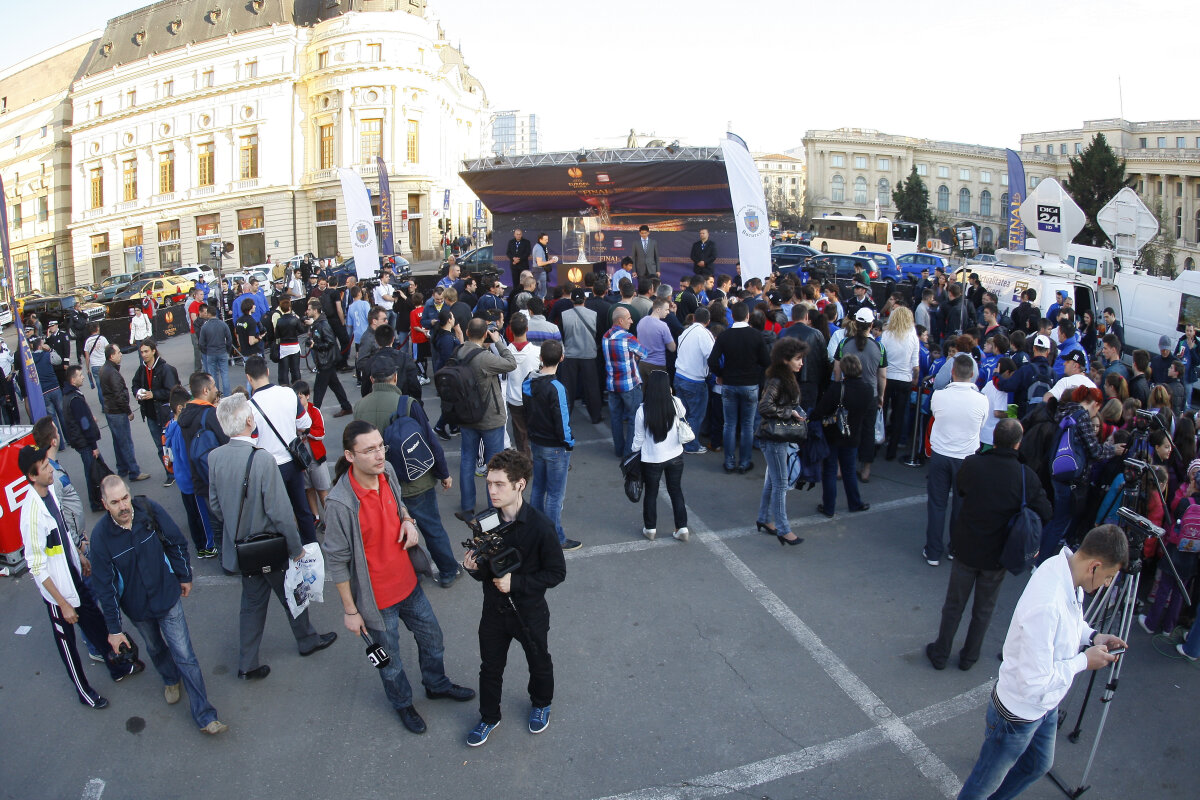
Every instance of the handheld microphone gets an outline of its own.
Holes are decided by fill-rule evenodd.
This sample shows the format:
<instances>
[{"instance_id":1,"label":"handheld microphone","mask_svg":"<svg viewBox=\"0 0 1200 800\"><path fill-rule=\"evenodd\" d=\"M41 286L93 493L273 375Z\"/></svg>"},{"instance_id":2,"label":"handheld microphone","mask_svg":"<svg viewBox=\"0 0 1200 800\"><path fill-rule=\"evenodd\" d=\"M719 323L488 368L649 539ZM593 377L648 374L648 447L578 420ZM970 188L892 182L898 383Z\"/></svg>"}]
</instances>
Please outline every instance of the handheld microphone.
<instances>
[{"instance_id":1,"label":"handheld microphone","mask_svg":"<svg viewBox=\"0 0 1200 800\"><path fill-rule=\"evenodd\" d=\"M376 643L366 631L360 630L360 636L366 644L366 655L370 663L377 669L382 669L386 667L390 664L390 657L384 648Z\"/></svg>"}]
</instances>

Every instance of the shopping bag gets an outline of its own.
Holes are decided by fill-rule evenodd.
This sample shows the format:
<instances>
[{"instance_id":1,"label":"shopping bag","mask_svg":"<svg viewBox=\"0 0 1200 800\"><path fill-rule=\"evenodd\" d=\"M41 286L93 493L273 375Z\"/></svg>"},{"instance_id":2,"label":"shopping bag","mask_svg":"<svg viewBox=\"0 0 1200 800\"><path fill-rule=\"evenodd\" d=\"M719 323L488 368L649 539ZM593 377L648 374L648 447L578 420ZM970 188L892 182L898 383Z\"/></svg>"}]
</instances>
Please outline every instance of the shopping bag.
<instances>
[{"instance_id":1,"label":"shopping bag","mask_svg":"<svg viewBox=\"0 0 1200 800\"><path fill-rule=\"evenodd\" d=\"M876 445L880 445L884 444L886 440L886 436L883 410L879 409L876 416L875 425L875 441Z\"/></svg>"},{"instance_id":2,"label":"shopping bag","mask_svg":"<svg viewBox=\"0 0 1200 800\"><path fill-rule=\"evenodd\" d=\"M284 593L293 618L297 617L307 609L310 602L323 602L324 566L320 546L316 543L305 544L303 555L298 561L290 560L284 580Z\"/></svg>"}]
</instances>

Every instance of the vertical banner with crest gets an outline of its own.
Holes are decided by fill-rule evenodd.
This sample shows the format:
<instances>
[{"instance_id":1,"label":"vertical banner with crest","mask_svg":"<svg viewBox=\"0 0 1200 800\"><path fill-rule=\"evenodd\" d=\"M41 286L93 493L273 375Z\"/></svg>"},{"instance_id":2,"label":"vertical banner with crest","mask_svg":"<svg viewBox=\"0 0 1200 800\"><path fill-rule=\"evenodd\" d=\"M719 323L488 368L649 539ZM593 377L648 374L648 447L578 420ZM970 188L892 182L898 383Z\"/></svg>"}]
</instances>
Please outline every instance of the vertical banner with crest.
<instances>
[{"instance_id":1,"label":"vertical banner with crest","mask_svg":"<svg viewBox=\"0 0 1200 800\"><path fill-rule=\"evenodd\" d=\"M3 259L3 270L10 296L10 306L17 335L18 349L17 360L24 375L27 407L31 420L36 421L46 415L45 401L40 384L26 332L23 326L22 313L16 302L14 277L8 239L9 224L7 209L7 199L2 178L0 178L0 253ZM16 369L13 375L7 376L12 380L16 380Z\"/></svg>"},{"instance_id":2,"label":"vertical banner with crest","mask_svg":"<svg viewBox=\"0 0 1200 800\"><path fill-rule=\"evenodd\" d=\"M339 168L337 172L341 185L346 206L350 237L357 276L361 279L373 278L379 267L379 255L371 206L368 191L360 176L353 169Z\"/></svg>"},{"instance_id":3,"label":"vertical banner with crest","mask_svg":"<svg viewBox=\"0 0 1200 800\"><path fill-rule=\"evenodd\" d=\"M1008 177L1009 195L1009 202L1008 207L1005 211L1008 217L1008 228L1007 247L1011 250L1025 250L1026 231L1019 214L1020 207L1026 198L1026 183L1023 165L1020 155L1011 149L1006 149Z\"/></svg>"},{"instance_id":4,"label":"vertical banner with crest","mask_svg":"<svg viewBox=\"0 0 1200 800\"><path fill-rule=\"evenodd\" d=\"M394 256L394 238L392 222L392 207L388 174L386 164L381 156L377 156L377 165L379 184L380 249L383 256Z\"/></svg>"},{"instance_id":5,"label":"vertical banner with crest","mask_svg":"<svg viewBox=\"0 0 1200 800\"><path fill-rule=\"evenodd\" d=\"M732 133L727 133L727 138L721 141L721 148L727 173L737 235L742 281L757 277L765 281L771 274L771 265L769 224L761 178L748 148L741 138Z\"/></svg>"}]
</instances>

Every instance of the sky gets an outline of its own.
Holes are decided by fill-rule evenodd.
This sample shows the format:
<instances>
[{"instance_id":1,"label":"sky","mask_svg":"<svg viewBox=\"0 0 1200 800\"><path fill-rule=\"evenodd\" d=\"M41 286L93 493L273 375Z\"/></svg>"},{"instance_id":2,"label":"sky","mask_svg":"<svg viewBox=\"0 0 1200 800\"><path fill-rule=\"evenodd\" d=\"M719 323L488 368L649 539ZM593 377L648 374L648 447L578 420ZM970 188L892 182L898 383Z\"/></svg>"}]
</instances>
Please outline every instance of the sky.
<instances>
[{"instance_id":1,"label":"sky","mask_svg":"<svg viewBox=\"0 0 1200 800\"><path fill-rule=\"evenodd\" d=\"M1181 32L1200 26L1200 2L1181 0L1137 4L1112 0L1010 0L1005 4L968 0L844 0L820 4L807 0L592 0L528 0L508 5L489 0L429 0L429 6L486 90L493 109L517 109L538 114L547 151L623 145L630 131L699 146L714 146L728 126L758 152L800 148L805 130L853 127L924 138L1016 148L1021 133L1079 128L1083 121L1121 116L1132 121L1200 118L1200 96L1189 89L1196 60ZM6 23L0 31L1 68L93 29L102 29L107 19L145 5L134 0L56 0L53 28L47 22L44 3L6 3Z\"/></svg>"}]
</instances>

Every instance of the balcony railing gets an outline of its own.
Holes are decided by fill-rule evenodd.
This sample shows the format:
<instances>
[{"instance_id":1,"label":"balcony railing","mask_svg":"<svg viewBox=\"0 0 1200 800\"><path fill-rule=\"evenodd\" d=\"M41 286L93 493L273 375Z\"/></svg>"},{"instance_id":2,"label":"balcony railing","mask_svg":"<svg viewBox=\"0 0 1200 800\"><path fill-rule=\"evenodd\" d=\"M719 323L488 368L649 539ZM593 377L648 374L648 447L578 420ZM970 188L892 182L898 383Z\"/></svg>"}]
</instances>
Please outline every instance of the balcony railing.
<instances>
[{"instance_id":1,"label":"balcony railing","mask_svg":"<svg viewBox=\"0 0 1200 800\"><path fill-rule=\"evenodd\" d=\"M258 178L250 178L248 179L243 179L235 182L234 187L235 190L243 190L256 188L258 185Z\"/></svg>"}]
</instances>

